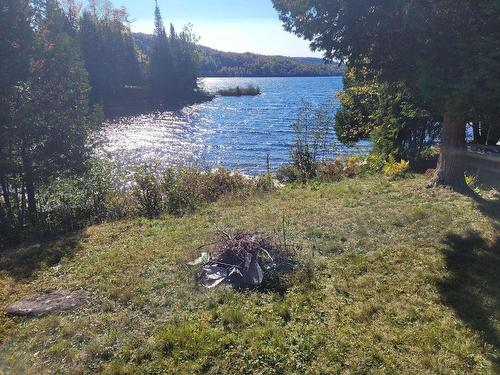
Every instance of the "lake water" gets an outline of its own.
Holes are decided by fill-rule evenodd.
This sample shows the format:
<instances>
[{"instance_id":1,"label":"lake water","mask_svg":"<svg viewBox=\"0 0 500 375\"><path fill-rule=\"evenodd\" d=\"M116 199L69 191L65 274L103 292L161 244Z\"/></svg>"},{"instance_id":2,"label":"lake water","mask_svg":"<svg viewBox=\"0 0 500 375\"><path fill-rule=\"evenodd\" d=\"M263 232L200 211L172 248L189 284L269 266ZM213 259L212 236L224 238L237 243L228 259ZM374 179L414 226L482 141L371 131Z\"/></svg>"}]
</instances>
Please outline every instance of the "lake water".
<instances>
[{"instance_id":1,"label":"lake water","mask_svg":"<svg viewBox=\"0 0 500 375\"><path fill-rule=\"evenodd\" d=\"M342 90L342 77L314 77L312 78L204 78L199 81L207 91L214 92L220 89L238 86L242 87L252 84L261 87L262 95L253 97L218 97L209 102L189 106L177 111L158 112L136 116L123 117L107 122L101 133L103 141L101 151L120 166L126 167L147 162L157 163L162 166L185 166L193 163L212 168L225 167L253 175L265 170L267 155L272 169L289 161L289 151L295 135L291 126L305 100L315 106L328 105L334 112L338 107L337 92ZM353 148L347 148L339 144L332 153L355 154L367 151L371 145L367 142L362 142Z\"/></svg>"}]
</instances>

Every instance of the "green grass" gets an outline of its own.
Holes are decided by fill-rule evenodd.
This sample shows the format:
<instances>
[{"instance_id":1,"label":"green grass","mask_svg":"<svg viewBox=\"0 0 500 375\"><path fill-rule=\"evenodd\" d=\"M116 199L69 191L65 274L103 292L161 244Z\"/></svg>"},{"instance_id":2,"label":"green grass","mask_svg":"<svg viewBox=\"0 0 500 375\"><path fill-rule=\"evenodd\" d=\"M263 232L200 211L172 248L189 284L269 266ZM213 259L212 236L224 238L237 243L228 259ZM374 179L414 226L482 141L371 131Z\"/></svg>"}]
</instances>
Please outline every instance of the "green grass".
<instances>
[{"instance_id":1,"label":"green grass","mask_svg":"<svg viewBox=\"0 0 500 375\"><path fill-rule=\"evenodd\" d=\"M91 292L91 304L77 311L35 319L11 318L0 314L0 368L7 374L400 374L494 374L499 372L500 304L500 224L473 200L444 189L427 190L421 177L393 181L377 176L343 180L339 183L291 186L270 195L244 199L228 198L211 205L198 214L179 218L167 217L157 220L138 219L96 226L57 241L31 244L5 252L0 258L0 308L29 293L56 288L84 288ZM283 280L283 290L237 292L227 288L207 290L195 285L194 271L183 264L199 255L199 245L214 241L216 224L230 231L258 229L272 233L280 231L283 216L290 241L303 244L301 267Z\"/></svg>"}]
</instances>

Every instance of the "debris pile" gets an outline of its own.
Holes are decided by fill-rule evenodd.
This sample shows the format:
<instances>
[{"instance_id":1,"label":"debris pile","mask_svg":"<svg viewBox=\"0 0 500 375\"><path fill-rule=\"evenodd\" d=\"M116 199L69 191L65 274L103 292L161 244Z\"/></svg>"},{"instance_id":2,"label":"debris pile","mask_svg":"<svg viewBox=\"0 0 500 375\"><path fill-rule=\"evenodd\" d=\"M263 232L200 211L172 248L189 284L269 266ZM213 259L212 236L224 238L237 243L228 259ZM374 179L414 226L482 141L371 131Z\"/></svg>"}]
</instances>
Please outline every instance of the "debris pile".
<instances>
[{"instance_id":1,"label":"debris pile","mask_svg":"<svg viewBox=\"0 0 500 375\"><path fill-rule=\"evenodd\" d=\"M239 232L232 236L220 230L221 238L210 253L202 253L200 257L187 265L196 266L202 265L197 277L200 284L208 288L213 288L223 282L229 283L233 286L239 288L257 287L263 284L266 280L270 280L280 272L293 268L292 251L285 246L274 243L270 238L259 232Z\"/></svg>"}]
</instances>

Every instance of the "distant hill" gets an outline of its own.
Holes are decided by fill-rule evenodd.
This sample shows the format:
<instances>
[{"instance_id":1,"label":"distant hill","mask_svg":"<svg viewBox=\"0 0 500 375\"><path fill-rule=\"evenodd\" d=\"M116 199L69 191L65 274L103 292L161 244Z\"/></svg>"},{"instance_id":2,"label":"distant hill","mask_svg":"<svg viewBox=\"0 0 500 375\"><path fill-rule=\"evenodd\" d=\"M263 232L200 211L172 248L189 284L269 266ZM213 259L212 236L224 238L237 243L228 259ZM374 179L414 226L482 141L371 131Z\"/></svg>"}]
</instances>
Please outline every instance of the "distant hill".
<instances>
[{"instance_id":1,"label":"distant hill","mask_svg":"<svg viewBox=\"0 0 500 375\"><path fill-rule=\"evenodd\" d=\"M201 76L212 77L232 77L236 76L241 77L249 76L258 77L317 76L330 76L343 75L345 71L345 67L335 63L326 64L322 59L318 58L300 57L268 56L250 53L239 53L219 51L208 47L199 46L201 57ZM148 51L151 45L152 39L152 35L140 33L136 33L134 36L138 48L144 53Z\"/></svg>"}]
</instances>

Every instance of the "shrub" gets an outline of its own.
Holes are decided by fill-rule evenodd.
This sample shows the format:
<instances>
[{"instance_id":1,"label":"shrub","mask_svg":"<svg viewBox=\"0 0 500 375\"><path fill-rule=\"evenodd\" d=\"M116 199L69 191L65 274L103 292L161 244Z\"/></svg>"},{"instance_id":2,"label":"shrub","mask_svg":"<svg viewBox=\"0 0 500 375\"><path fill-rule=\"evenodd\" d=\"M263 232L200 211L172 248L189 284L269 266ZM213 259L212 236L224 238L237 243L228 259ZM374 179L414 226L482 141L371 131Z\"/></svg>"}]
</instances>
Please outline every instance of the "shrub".
<instances>
[{"instance_id":1,"label":"shrub","mask_svg":"<svg viewBox=\"0 0 500 375\"><path fill-rule=\"evenodd\" d=\"M142 214L149 218L155 218L159 216L163 209L161 186L152 169L151 166L144 165L143 167L137 170L134 174L135 185L133 189L133 194L137 201Z\"/></svg>"},{"instance_id":2,"label":"shrub","mask_svg":"<svg viewBox=\"0 0 500 375\"><path fill-rule=\"evenodd\" d=\"M214 202L222 196L227 194L244 193L245 191L254 187L253 181L239 172L232 172L224 168L220 168L215 170L204 172L202 172L197 180L197 184L195 185L204 202Z\"/></svg>"},{"instance_id":3,"label":"shrub","mask_svg":"<svg viewBox=\"0 0 500 375\"><path fill-rule=\"evenodd\" d=\"M276 181L271 173L266 173L266 174L258 176L258 177L256 181L256 187L257 191L264 192L271 192L276 190L278 181Z\"/></svg>"},{"instance_id":4,"label":"shrub","mask_svg":"<svg viewBox=\"0 0 500 375\"><path fill-rule=\"evenodd\" d=\"M408 161L402 160L400 162L396 162L393 157L390 157L389 161L384 165L383 170L384 175L393 178L402 176L409 171L410 165Z\"/></svg>"},{"instance_id":5,"label":"shrub","mask_svg":"<svg viewBox=\"0 0 500 375\"><path fill-rule=\"evenodd\" d=\"M224 195L233 194L245 194L245 192L255 189L256 185L252 179L246 177L238 172L232 172L223 168L210 171L201 171L194 169L168 169L164 174L162 183L165 196L165 205L168 213L175 215L180 215L193 212L203 203L207 203L214 202Z\"/></svg>"},{"instance_id":6,"label":"shrub","mask_svg":"<svg viewBox=\"0 0 500 375\"><path fill-rule=\"evenodd\" d=\"M201 198L196 190L197 179L199 178L200 174L199 172L179 169L168 169L163 173L162 190L165 196L165 206L168 213L174 215L180 215L194 211L201 200Z\"/></svg>"},{"instance_id":7,"label":"shrub","mask_svg":"<svg viewBox=\"0 0 500 375\"><path fill-rule=\"evenodd\" d=\"M346 161L342 172L344 176L349 177L353 177L360 174L364 165L366 165L366 159L353 156L350 156Z\"/></svg>"},{"instance_id":8,"label":"shrub","mask_svg":"<svg viewBox=\"0 0 500 375\"><path fill-rule=\"evenodd\" d=\"M331 161L323 161L319 163L316 168L316 174L318 179L322 181L333 182L338 181L342 178L344 166L341 160L336 159Z\"/></svg>"},{"instance_id":9,"label":"shrub","mask_svg":"<svg viewBox=\"0 0 500 375\"><path fill-rule=\"evenodd\" d=\"M112 164L103 160L92 160L87 164L87 169L81 176L62 176L51 180L45 185L39 188L38 192L39 200L38 230L48 233L56 233L76 230L93 223L100 223L109 219L116 219L124 216L128 213L127 208L131 205L124 202L125 195L118 191L114 180L118 178L116 170Z\"/></svg>"},{"instance_id":10,"label":"shrub","mask_svg":"<svg viewBox=\"0 0 500 375\"><path fill-rule=\"evenodd\" d=\"M299 173L295 167L294 165L288 164L284 164L277 169L276 173L276 177L279 182L284 183L291 183L296 181L300 178L298 177Z\"/></svg>"},{"instance_id":11,"label":"shrub","mask_svg":"<svg viewBox=\"0 0 500 375\"><path fill-rule=\"evenodd\" d=\"M377 173L381 172L386 162L385 157L381 154L372 152L366 159L365 171L368 173Z\"/></svg>"}]
</instances>

